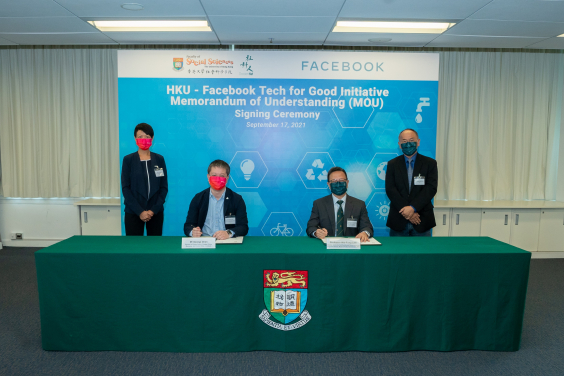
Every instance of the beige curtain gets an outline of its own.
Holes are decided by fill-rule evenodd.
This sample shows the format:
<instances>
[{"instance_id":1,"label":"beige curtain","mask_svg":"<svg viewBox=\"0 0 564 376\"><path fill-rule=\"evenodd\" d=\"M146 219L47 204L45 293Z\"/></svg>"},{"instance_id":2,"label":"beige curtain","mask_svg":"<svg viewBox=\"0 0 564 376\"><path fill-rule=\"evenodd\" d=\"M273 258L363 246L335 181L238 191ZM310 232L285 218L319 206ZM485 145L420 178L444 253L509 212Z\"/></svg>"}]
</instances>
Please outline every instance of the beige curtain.
<instances>
[{"instance_id":1,"label":"beige curtain","mask_svg":"<svg viewBox=\"0 0 564 376\"><path fill-rule=\"evenodd\" d=\"M437 133L437 159L439 166L439 189L436 199L496 200L555 199L560 122L564 81L564 59L562 54L550 53L441 51L438 126ZM117 84L117 54L115 49L65 49L0 49L0 144L2 185L5 197L119 197L119 170Z\"/></svg>"},{"instance_id":2,"label":"beige curtain","mask_svg":"<svg viewBox=\"0 0 564 376\"><path fill-rule=\"evenodd\" d=\"M12 49L0 51L0 142L3 194L7 197L114 197L119 195L118 113L117 102L117 50L101 49Z\"/></svg>"},{"instance_id":3,"label":"beige curtain","mask_svg":"<svg viewBox=\"0 0 564 376\"><path fill-rule=\"evenodd\" d=\"M562 96L564 85L564 58L562 54L550 53L472 52L441 52L437 141L437 159L439 171L439 189L435 199L497 200L524 200L539 199L554 200L556 196L556 182Z\"/></svg>"}]
</instances>

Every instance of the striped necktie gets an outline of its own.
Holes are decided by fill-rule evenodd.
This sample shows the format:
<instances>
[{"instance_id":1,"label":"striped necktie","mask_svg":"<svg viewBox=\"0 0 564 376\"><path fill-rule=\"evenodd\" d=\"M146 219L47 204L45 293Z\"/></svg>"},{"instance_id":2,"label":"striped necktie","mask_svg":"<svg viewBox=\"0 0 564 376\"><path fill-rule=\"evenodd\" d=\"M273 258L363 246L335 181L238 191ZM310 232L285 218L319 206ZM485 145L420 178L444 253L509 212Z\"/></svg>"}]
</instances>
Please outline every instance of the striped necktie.
<instances>
[{"instance_id":1,"label":"striped necktie","mask_svg":"<svg viewBox=\"0 0 564 376\"><path fill-rule=\"evenodd\" d=\"M337 204L339 204L339 208L337 212L337 222L336 226L337 230L336 232L337 236L344 236L344 225L343 227L344 221L344 215L342 207L343 201L338 199Z\"/></svg>"}]
</instances>

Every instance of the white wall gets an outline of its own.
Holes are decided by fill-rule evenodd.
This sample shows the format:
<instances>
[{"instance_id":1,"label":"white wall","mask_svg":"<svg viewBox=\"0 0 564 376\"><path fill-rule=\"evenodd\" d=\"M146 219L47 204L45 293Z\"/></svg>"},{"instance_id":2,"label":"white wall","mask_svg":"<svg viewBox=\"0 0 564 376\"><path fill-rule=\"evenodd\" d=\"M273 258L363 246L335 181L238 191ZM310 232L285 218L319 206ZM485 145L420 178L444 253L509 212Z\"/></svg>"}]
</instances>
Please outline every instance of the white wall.
<instances>
[{"instance_id":1,"label":"white wall","mask_svg":"<svg viewBox=\"0 0 564 376\"><path fill-rule=\"evenodd\" d=\"M80 228L79 207L72 204L77 201L83 200L83 198L55 199L26 199L0 198L0 234L2 234L2 246L40 247L49 246L74 235L80 235ZM23 233L23 240L11 240L11 233Z\"/></svg>"}]
</instances>

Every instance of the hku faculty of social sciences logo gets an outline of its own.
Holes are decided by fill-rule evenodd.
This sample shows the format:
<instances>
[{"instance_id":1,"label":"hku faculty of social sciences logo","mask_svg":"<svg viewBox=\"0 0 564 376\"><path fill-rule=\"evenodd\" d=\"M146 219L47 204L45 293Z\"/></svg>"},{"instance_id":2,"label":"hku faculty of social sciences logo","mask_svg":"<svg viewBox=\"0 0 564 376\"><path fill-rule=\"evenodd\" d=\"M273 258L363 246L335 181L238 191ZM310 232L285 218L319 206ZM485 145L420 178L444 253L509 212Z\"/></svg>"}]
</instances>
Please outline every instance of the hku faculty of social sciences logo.
<instances>
[{"instance_id":1,"label":"hku faculty of social sciences logo","mask_svg":"<svg viewBox=\"0 0 564 376\"><path fill-rule=\"evenodd\" d=\"M181 71L183 67L183 58L173 58L173 66L174 70L179 71Z\"/></svg>"},{"instance_id":2,"label":"hku faculty of social sciences logo","mask_svg":"<svg viewBox=\"0 0 564 376\"><path fill-rule=\"evenodd\" d=\"M308 271L276 270L264 270L263 274L264 300L266 308L261 313L259 317L263 322L273 328L286 331L296 329L302 327L310 321L311 317L308 311L304 310L307 302ZM294 322L298 317L299 321Z\"/></svg>"}]
</instances>

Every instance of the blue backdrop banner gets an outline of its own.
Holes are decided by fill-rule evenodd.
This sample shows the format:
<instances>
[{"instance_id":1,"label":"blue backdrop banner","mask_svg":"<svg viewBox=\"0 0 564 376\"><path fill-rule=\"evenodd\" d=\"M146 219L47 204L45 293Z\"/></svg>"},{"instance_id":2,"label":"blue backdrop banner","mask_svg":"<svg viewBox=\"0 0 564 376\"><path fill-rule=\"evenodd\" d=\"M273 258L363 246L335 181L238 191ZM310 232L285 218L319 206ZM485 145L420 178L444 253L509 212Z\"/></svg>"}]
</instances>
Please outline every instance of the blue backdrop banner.
<instances>
[{"instance_id":1,"label":"blue backdrop banner","mask_svg":"<svg viewBox=\"0 0 564 376\"><path fill-rule=\"evenodd\" d=\"M420 153L435 158L439 59L435 53L382 53L291 51L118 51L118 69L120 158L137 150L132 131L138 123L145 122L154 127L155 135L151 150L164 156L168 171L169 192L166 202L163 235L183 235L183 227L191 200L196 193L208 187L207 168L211 160L222 159L232 166L228 187L243 196L247 206L250 230L249 236L304 236L314 200L330 193L327 187L327 171L334 166L344 167L350 180L348 194L366 202L376 237L389 235L386 223L389 207L384 185L387 161L399 155L398 133L405 128L417 129L421 140Z\"/></svg>"}]
</instances>

